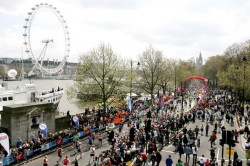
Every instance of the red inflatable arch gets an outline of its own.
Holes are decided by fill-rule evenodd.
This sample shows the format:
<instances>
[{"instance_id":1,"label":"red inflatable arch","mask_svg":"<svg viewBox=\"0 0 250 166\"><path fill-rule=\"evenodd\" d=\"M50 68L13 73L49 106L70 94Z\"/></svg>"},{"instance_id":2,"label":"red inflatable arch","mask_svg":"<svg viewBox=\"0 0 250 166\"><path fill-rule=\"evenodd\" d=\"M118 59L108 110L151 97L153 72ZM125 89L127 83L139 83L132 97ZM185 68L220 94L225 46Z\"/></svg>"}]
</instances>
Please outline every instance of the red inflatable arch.
<instances>
[{"instance_id":1,"label":"red inflatable arch","mask_svg":"<svg viewBox=\"0 0 250 166\"><path fill-rule=\"evenodd\" d=\"M186 81L190 80L197 79L204 81L204 85L207 90L208 86L208 80L206 78L199 76L191 76L187 78L186 78L182 84L182 90L186 89L185 88L185 85Z\"/></svg>"}]
</instances>

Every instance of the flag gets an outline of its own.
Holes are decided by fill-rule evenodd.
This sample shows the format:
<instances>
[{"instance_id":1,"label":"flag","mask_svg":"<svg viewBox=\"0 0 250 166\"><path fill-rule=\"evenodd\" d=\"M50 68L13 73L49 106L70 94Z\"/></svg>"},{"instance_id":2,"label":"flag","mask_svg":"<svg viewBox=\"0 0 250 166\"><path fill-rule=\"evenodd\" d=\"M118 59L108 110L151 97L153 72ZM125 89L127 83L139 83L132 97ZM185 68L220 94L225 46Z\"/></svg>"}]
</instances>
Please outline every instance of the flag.
<instances>
[{"instance_id":1,"label":"flag","mask_svg":"<svg viewBox=\"0 0 250 166\"><path fill-rule=\"evenodd\" d=\"M47 135L47 125L46 124L42 122L42 123L39 124L39 127L42 132L44 135L45 136L47 137L48 133Z\"/></svg>"},{"instance_id":2,"label":"flag","mask_svg":"<svg viewBox=\"0 0 250 166\"><path fill-rule=\"evenodd\" d=\"M129 99L128 102L128 106L131 113L132 110L132 99Z\"/></svg>"},{"instance_id":3,"label":"flag","mask_svg":"<svg viewBox=\"0 0 250 166\"><path fill-rule=\"evenodd\" d=\"M9 156L10 153L9 144L9 138L7 134L5 133L0 133L0 143L4 149L5 149Z\"/></svg>"},{"instance_id":4,"label":"flag","mask_svg":"<svg viewBox=\"0 0 250 166\"><path fill-rule=\"evenodd\" d=\"M79 118L76 116L74 116L73 119L74 122L77 127L79 127Z\"/></svg>"},{"instance_id":5,"label":"flag","mask_svg":"<svg viewBox=\"0 0 250 166\"><path fill-rule=\"evenodd\" d=\"M148 103L145 97L144 100L144 104L145 106L149 104Z\"/></svg>"}]
</instances>

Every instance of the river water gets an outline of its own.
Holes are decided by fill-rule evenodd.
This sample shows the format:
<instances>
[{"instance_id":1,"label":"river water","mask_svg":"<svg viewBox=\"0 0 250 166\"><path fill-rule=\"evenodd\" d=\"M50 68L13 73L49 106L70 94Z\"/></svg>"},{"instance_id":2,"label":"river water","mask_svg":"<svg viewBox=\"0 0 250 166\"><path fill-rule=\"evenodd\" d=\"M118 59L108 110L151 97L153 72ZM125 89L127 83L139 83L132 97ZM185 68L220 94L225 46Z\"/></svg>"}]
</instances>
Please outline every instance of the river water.
<instances>
[{"instance_id":1,"label":"river water","mask_svg":"<svg viewBox=\"0 0 250 166\"><path fill-rule=\"evenodd\" d=\"M53 89L51 88L57 89L59 85L59 87L64 89L64 93L62 97L58 107L58 111L60 112L60 115L65 114L69 110L71 114L75 114L81 112L83 112L83 109L78 108L74 103L73 101L69 101L66 94L66 89L70 86L74 85L74 81L72 80L65 80L45 79L38 79L30 80L26 79L20 82L19 80L18 83L18 84L22 84L30 83L35 84L39 92L46 91L50 91ZM10 84L16 84L17 82L15 81L11 81L7 83Z\"/></svg>"}]
</instances>

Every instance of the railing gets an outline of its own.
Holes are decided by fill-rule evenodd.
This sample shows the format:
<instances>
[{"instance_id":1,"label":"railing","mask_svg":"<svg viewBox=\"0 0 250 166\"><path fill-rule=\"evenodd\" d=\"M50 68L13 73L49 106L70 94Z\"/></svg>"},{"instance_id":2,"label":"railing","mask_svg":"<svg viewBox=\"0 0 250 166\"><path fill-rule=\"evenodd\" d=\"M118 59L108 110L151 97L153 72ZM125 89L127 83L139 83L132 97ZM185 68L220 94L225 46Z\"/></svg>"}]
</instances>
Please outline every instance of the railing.
<instances>
[{"instance_id":1,"label":"railing","mask_svg":"<svg viewBox=\"0 0 250 166\"><path fill-rule=\"evenodd\" d=\"M43 144L37 147L29 148L29 150L25 150L18 152L15 154L11 154L8 156L2 159L2 164L3 166L7 166L11 164L14 164L35 156L46 152L50 150L52 150L59 146L64 145L65 145L72 142L74 134L70 136L67 136L63 138L59 138L50 142ZM96 132L103 131L106 127L107 125L103 124L105 125L101 125L97 128L88 128L85 130L81 131L76 134L77 138L81 139L89 135L94 132ZM130 119L134 119L133 115L125 118L125 121L127 121Z\"/></svg>"}]
</instances>

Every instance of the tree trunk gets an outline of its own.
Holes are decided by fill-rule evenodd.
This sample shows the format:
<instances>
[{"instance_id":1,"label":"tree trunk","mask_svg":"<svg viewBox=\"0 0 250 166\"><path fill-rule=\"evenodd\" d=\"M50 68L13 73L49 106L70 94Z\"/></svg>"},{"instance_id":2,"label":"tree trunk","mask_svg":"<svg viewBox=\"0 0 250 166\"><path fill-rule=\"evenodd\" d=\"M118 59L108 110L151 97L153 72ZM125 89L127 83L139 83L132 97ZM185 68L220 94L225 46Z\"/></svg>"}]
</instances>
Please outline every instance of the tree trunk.
<instances>
[{"instance_id":1,"label":"tree trunk","mask_svg":"<svg viewBox=\"0 0 250 166\"><path fill-rule=\"evenodd\" d=\"M152 90L151 92L151 111L153 111L154 101L154 96Z\"/></svg>"},{"instance_id":2,"label":"tree trunk","mask_svg":"<svg viewBox=\"0 0 250 166\"><path fill-rule=\"evenodd\" d=\"M106 106L107 108L106 104L106 101L107 100L103 99L103 118L107 117L106 116Z\"/></svg>"},{"instance_id":3,"label":"tree trunk","mask_svg":"<svg viewBox=\"0 0 250 166\"><path fill-rule=\"evenodd\" d=\"M163 97L165 95L166 91L166 86L162 86L163 92Z\"/></svg>"}]
</instances>

